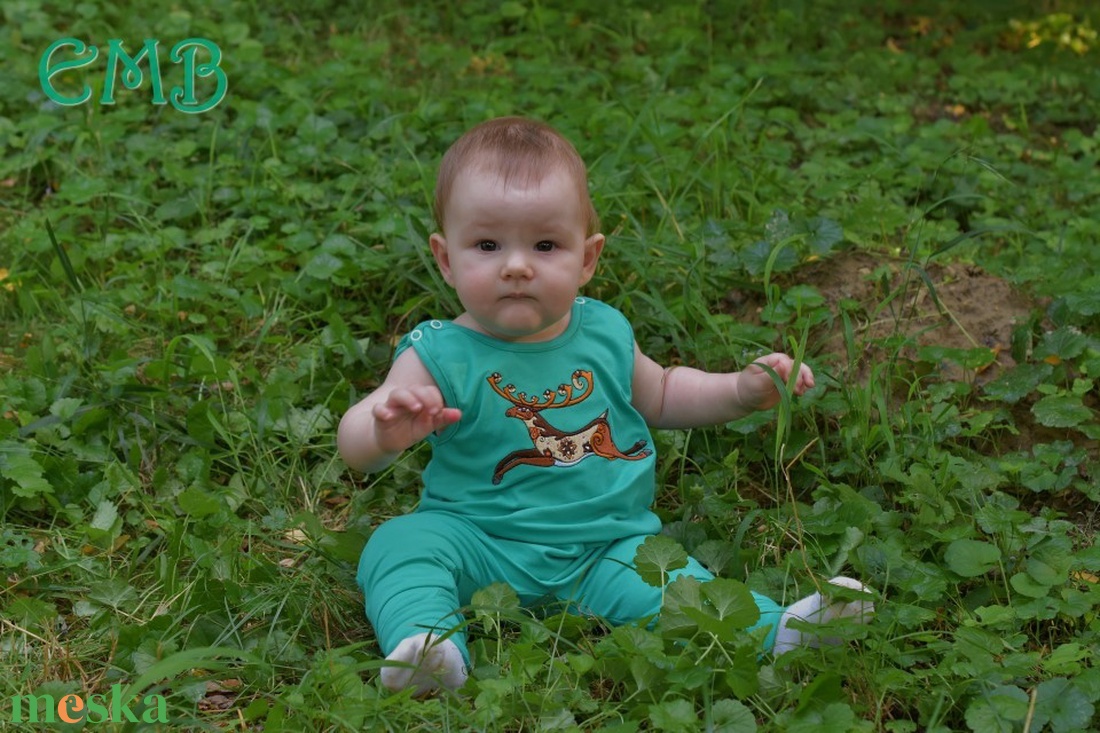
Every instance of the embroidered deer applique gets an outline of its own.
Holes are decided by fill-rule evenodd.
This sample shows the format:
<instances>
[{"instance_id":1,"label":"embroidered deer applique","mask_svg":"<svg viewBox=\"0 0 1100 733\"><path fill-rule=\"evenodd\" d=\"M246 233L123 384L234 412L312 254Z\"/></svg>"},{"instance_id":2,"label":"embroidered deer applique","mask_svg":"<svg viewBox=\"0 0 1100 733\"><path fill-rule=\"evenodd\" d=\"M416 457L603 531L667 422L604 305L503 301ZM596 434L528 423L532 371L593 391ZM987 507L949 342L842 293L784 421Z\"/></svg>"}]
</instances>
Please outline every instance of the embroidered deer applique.
<instances>
[{"instance_id":1,"label":"embroidered deer applique","mask_svg":"<svg viewBox=\"0 0 1100 733\"><path fill-rule=\"evenodd\" d=\"M513 405L504 413L508 417L515 417L526 424L533 447L514 451L501 460L496 466L492 480L493 484L499 484L505 473L520 465L547 466L572 466L593 455L606 459L642 460L653 452L645 447L648 441L640 440L625 451L620 450L613 441L607 410L576 432L565 432L554 427L541 415L542 411L575 405L585 400L593 391L592 371L575 370L570 384L560 384L557 390L546 390L541 397L529 397L523 392L516 394L516 387L512 383L500 388L503 377L495 372L486 379L494 391Z\"/></svg>"}]
</instances>

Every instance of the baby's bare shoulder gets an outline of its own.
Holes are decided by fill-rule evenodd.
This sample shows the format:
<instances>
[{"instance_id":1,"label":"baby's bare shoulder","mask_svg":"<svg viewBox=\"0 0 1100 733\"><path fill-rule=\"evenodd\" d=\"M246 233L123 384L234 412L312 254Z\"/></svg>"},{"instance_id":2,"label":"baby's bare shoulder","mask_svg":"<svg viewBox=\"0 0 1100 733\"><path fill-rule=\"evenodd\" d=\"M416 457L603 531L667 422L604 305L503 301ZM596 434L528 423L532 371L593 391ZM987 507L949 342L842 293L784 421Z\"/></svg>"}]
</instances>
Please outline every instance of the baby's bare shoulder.
<instances>
[{"instance_id":1,"label":"baby's bare shoulder","mask_svg":"<svg viewBox=\"0 0 1100 733\"><path fill-rule=\"evenodd\" d=\"M420 357L412 347L400 353L391 366L386 378L376 391L390 391L397 388L411 388L423 386L437 387L436 382L424 364Z\"/></svg>"}]
</instances>

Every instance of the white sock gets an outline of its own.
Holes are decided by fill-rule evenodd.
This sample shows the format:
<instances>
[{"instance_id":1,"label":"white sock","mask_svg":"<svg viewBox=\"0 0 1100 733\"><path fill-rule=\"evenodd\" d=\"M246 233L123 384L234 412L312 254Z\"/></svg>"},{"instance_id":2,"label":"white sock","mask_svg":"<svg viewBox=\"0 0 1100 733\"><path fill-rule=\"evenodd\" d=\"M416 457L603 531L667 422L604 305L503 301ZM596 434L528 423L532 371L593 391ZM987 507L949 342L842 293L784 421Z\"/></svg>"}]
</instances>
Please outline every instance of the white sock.
<instances>
[{"instance_id":1,"label":"white sock","mask_svg":"<svg viewBox=\"0 0 1100 733\"><path fill-rule=\"evenodd\" d=\"M848 602L838 601L830 603L821 593L816 592L791 605L782 616L777 631L773 654L778 656L799 646L817 647L821 644L836 644L839 640L800 631L787 627L788 620L797 619L812 623L825 623L838 618L852 618L861 623L866 623L874 612L874 606L871 601L857 600ZM846 588L868 592L867 588L860 582L841 576L828 580L829 584ZM827 585L824 590L828 593Z\"/></svg>"},{"instance_id":2,"label":"white sock","mask_svg":"<svg viewBox=\"0 0 1100 733\"><path fill-rule=\"evenodd\" d=\"M456 644L450 639L439 640L430 633L422 633L403 639L385 659L405 663L412 666L382 667L381 678L384 685L391 690L398 691L408 687L415 687L417 696L426 695L443 687L456 690L463 686L467 678L465 661Z\"/></svg>"}]
</instances>

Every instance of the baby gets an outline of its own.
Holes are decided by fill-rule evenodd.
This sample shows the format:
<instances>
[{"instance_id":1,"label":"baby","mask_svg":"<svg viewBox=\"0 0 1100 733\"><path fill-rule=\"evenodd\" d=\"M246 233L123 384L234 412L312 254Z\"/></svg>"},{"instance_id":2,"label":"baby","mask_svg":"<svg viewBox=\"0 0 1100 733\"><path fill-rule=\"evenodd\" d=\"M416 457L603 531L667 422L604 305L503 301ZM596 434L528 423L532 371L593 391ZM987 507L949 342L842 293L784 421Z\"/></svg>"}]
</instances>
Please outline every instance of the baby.
<instances>
[{"instance_id":1,"label":"baby","mask_svg":"<svg viewBox=\"0 0 1100 733\"><path fill-rule=\"evenodd\" d=\"M586 168L573 146L551 127L514 116L482 123L462 136L443 157L435 191L436 232L429 245L444 280L455 289L464 311L454 320L423 322L402 338L385 382L345 414L338 429L338 449L347 466L370 473L384 468L403 451L425 438L433 447L418 510L379 525L363 550L357 577L381 650L398 665L383 668L382 681L393 690L415 686L417 694L464 685L469 661L459 609L470 602L473 591L495 582L508 582L525 605L556 599L617 625L653 616L660 611L661 589L648 586L631 566L638 545L661 529L661 521L649 508L654 498L656 458L649 428L687 428L720 424L777 404L781 398L766 366L800 395L815 384L810 368L781 353L768 354L738 373L708 373L688 367L663 368L638 350L630 324L615 308L578 294L593 275L605 243L588 191ZM871 612L869 602L830 603L818 592L786 608L754 592L761 615L757 627L769 627L762 651L781 652L817 641L786 625L791 618L819 621ZM681 572L705 581L714 577L693 558ZM858 581L834 577L832 584L863 590Z\"/></svg>"}]
</instances>

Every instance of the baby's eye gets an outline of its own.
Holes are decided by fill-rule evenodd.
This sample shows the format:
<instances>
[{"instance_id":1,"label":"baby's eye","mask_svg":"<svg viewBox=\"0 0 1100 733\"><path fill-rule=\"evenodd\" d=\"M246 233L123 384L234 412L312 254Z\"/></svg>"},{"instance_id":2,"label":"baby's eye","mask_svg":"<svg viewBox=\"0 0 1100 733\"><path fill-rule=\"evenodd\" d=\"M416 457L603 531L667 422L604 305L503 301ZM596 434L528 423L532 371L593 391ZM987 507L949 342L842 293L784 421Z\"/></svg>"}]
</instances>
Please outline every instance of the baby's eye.
<instances>
[{"instance_id":1,"label":"baby's eye","mask_svg":"<svg viewBox=\"0 0 1100 733\"><path fill-rule=\"evenodd\" d=\"M490 240L483 240L478 242L476 246L480 251L485 252L491 252L496 251L499 247L497 243Z\"/></svg>"},{"instance_id":2,"label":"baby's eye","mask_svg":"<svg viewBox=\"0 0 1100 733\"><path fill-rule=\"evenodd\" d=\"M537 243L535 246L536 251L541 252L549 252L553 250L556 246L554 242L546 240Z\"/></svg>"}]
</instances>

